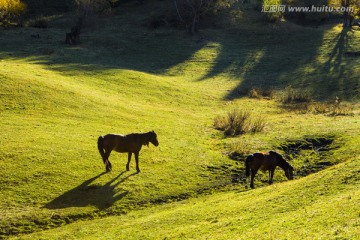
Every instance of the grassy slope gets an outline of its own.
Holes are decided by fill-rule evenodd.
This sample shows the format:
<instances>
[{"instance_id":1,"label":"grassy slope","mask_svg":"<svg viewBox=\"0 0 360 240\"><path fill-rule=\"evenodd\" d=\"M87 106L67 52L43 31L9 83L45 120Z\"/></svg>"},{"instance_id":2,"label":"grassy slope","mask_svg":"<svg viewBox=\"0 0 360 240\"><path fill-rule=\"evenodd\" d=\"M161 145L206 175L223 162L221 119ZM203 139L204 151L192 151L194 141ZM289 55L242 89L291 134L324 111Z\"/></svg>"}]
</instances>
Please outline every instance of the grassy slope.
<instances>
[{"instance_id":1,"label":"grassy slope","mask_svg":"<svg viewBox=\"0 0 360 240\"><path fill-rule=\"evenodd\" d=\"M252 86L269 86L280 88L289 84L309 89L318 99L331 100L336 94L347 100L358 100L358 58L344 59L343 54L346 49L358 49L359 32L342 32L340 28L307 29L286 27L279 29L267 29L253 33L253 29L236 29L239 33L210 30L203 32L203 37L191 37L167 30L151 30L140 26L150 6L144 6L135 22L131 10L122 12L111 20L120 23L116 27L106 19L83 34L83 44L77 47L65 47L60 41L68 24L59 20L53 24L58 27L46 30L28 29L0 32L1 49L0 60L1 107L0 124L2 129L0 143L1 216L0 223L3 234L28 232L68 222L78 218L83 219L109 214L118 214L141 205L172 200L217 186L230 183L229 168L235 168L235 163L221 154L229 150L225 144L239 145L246 152L270 149L276 142L305 135L335 134L343 145L334 156L337 162L349 160L345 165L356 172L360 169L353 160L358 156L359 116L330 118L322 115L303 114L299 115L281 109L275 101L242 98L238 93ZM114 171L104 175L101 161L96 148L96 140L99 135L109 132L123 133L153 130L159 134L160 147L143 148L140 157L141 174L134 175L134 165L131 172L124 172L126 155L111 155ZM255 112L262 112L268 123L265 133L232 139L221 139L220 134L211 128L212 120L217 114L222 114L234 106L240 106ZM207 211L213 210L226 198L228 203L224 218L231 218L247 206L247 201L238 201L239 193L234 192L203 199L210 203ZM286 184L286 188L280 190L280 185L241 194L254 200L264 192L272 192L275 197L285 194L287 189L295 188L292 194L302 194L304 184L316 190L315 175L308 180L304 179ZM130 222L135 216L142 226L152 217L167 218L176 205L142 212L136 212L120 218ZM171 234L173 226L186 227L185 236L190 236L193 223L190 217L181 222L177 216L166 232L158 231L158 237ZM198 204L201 210L204 204L195 200L179 204L179 216ZM337 195L338 199L347 198L358 183L356 178ZM191 214L201 222L193 228L202 228L201 221L209 212L195 211ZM321 204L328 201L326 197L314 195L305 195ZM331 197L344 186L339 181L326 196ZM77 228L83 224L67 226L67 231L81 235ZM207 166L224 166L228 169L216 172L209 171ZM126 229L115 225L108 237ZM214 219L215 226L224 228L226 221ZM29 38L33 32L41 34L41 39ZM341 164L331 170L341 175ZM225 228L224 236L230 236L232 227ZM310 207L307 201L300 202L302 208ZM282 209L275 208L271 213L279 215ZM163 226L150 221L150 228ZM319 229L310 229L309 236L317 233ZM199 230L196 237L210 234ZM152 215L152 211L159 211L164 215ZM128 228L132 235L136 236L134 228ZM331 177L331 172L324 171L323 175ZM271 196L259 199L260 204ZM281 33L291 33L290 39ZM117 217L105 220L117 222ZM248 225L239 225L240 230ZM238 190L245 190L240 184ZM355 190L353 200L358 196ZM278 175L277 181L284 179ZM300 215L299 209L293 212Z\"/></svg>"},{"instance_id":2,"label":"grassy slope","mask_svg":"<svg viewBox=\"0 0 360 240\"><path fill-rule=\"evenodd\" d=\"M157 207L141 211L134 211L125 216L75 223L65 227L23 237L22 239L84 239L176 239L314 239L356 239L360 237L359 207L360 193L358 187L360 182L359 173L360 169L359 158L357 157L322 172L294 181L283 183L278 183L268 187L245 192L234 192L221 193Z\"/></svg>"}]
</instances>

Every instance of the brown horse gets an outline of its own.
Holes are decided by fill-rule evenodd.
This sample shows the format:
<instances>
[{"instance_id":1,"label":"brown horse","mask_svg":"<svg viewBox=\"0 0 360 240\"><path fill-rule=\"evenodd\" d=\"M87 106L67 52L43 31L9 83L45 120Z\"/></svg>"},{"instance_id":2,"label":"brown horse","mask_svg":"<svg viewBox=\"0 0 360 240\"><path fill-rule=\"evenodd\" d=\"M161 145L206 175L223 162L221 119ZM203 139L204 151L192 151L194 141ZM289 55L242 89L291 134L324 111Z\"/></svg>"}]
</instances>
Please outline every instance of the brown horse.
<instances>
[{"instance_id":1,"label":"brown horse","mask_svg":"<svg viewBox=\"0 0 360 240\"><path fill-rule=\"evenodd\" d=\"M247 157L245 161L246 173L246 177L249 177L251 171L251 178L250 187L254 189L254 178L258 170L260 169L263 171L269 171L269 184L272 184L275 168L278 166L284 170L286 176L289 180L293 180L293 172L294 168L278 153L274 151L270 151L267 153L255 153Z\"/></svg>"},{"instance_id":2,"label":"brown horse","mask_svg":"<svg viewBox=\"0 0 360 240\"><path fill-rule=\"evenodd\" d=\"M136 166L137 172L140 172L139 163L139 153L143 145L149 146L150 141L154 146L158 146L159 144L156 133L153 131L145 133L133 133L126 135L108 134L104 136L100 136L98 139L98 149L106 167L106 171L111 171L112 166L108 158L109 158L111 151L114 150L118 152L123 153L128 152L128 161L126 166L126 170L129 171L129 166L132 154L133 152L135 156Z\"/></svg>"}]
</instances>

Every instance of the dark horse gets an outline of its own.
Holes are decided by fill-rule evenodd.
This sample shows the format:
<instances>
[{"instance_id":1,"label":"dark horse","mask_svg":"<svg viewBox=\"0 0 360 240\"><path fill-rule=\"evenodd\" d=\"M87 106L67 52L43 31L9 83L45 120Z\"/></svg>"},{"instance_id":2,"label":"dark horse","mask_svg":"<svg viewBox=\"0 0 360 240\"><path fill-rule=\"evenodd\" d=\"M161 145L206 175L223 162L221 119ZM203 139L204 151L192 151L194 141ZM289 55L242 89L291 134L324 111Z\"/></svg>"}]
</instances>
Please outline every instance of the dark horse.
<instances>
[{"instance_id":1,"label":"dark horse","mask_svg":"<svg viewBox=\"0 0 360 240\"><path fill-rule=\"evenodd\" d=\"M267 153L255 153L247 157L245 161L246 173L246 177L249 177L251 171L251 178L250 187L254 189L254 178L258 170L260 169L263 171L269 171L269 184L272 184L275 168L278 166L284 170L286 176L289 180L293 180L293 172L294 168L284 159L282 155L274 151L270 151Z\"/></svg>"},{"instance_id":2,"label":"dark horse","mask_svg":"<svg viewBox=\"0 0 360 240\"><path fill-rule=\"evenodd\" d=\"M109 158L111 151L114 150L118 152L123 153L128 152L128 161L126 166L126 170L129 171L129 166L132 154L134 152L136 163L136 168L137 172L140 172L139 163L139 153L143 145L149 146L149 141L155 146L159 146L156 133L153 131L145 133L133 133L126 135L108 134L104 136L100 136L98 139L98 149L106 167L106 171L111 171L112 166L108 158Z\"/></svg>"}]
</instances>

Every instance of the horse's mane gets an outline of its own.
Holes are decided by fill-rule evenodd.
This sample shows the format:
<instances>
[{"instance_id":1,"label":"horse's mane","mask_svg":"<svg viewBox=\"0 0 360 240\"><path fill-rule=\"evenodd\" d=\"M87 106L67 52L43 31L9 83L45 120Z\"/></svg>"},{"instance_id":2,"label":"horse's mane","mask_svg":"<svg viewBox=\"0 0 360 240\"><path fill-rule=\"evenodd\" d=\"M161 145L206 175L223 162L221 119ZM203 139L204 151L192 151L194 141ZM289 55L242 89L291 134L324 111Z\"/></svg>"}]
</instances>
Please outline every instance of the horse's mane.
<instances>
[{"instance_id":1,"label":"horse's mane","mask_svg":"<svg viewBox=\"0 0 360 240\"><path fill-rule=\"evenodd\" d=\"M278 160L278 166L284 170L288 169L290 169L288 168L293 169L292 165L284 159L282 155L274 151L270 151L269 153L276 156Z\"/></svg>"},{"instance_id":2,"label":"horse's mane","mask_svg":"<svg viewBox=\"0 0 360 240\"><path fill-rule=\"evenodd\" d=\"M140 140L144 146L149 146L150 141L152 136L155 136L156 138L156 135L154 131L148 131L150 132L142 133L131 133L126 135L126 136L135 137L135 138Z\"/></svg>"}]
</instances>

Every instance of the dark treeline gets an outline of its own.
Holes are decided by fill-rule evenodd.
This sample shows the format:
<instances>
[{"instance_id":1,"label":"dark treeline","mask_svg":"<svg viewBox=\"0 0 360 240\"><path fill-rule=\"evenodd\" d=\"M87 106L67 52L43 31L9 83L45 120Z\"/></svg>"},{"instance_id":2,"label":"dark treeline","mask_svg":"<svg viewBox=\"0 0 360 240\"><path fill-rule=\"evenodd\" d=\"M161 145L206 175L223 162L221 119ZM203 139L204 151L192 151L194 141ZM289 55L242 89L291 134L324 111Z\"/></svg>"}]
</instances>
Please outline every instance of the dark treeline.
<instances>
[{"instance_id":1,"label":"dark treeline","mask_svg":"<svg viewBox=\"0 0 360 240\"><path fill-rule=\"evenodd\" d=\"M4 6L0 3L0 24L5 25L16 24L20 25L26 19L35 18L68 12L75 12L80 17L84 19L88 16L101 15L110 15L116 8L127 7L135 7L145 4L160 4L165 7L157 9L158 12L151 12L148 25L153 28L169 26L185 29L191 34L195 33L201 28L217 21L218 17L231 12L255 11L261 14L264 22L270 22L275 23L284 20L291 21L300 24L319 24L328 22L329 20L343 21L345 27L349 27L356 23L359 17L360 9L360 0L147 0L60 0L56 1L40 0L8 0L14 3L13 6L23 6L17 8ZM269 6L280 5L300 7L318 7L325 6L351 8L353 11L335 12L309 12L269 11Z\"/></svg>"}]
</instances>

